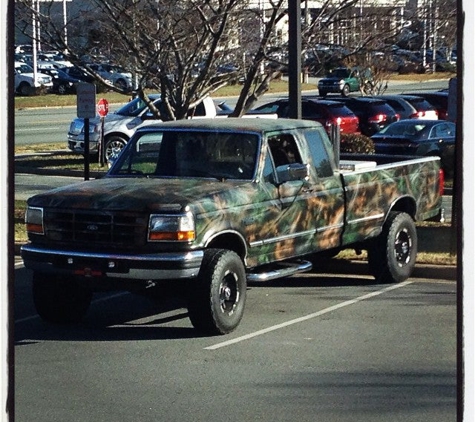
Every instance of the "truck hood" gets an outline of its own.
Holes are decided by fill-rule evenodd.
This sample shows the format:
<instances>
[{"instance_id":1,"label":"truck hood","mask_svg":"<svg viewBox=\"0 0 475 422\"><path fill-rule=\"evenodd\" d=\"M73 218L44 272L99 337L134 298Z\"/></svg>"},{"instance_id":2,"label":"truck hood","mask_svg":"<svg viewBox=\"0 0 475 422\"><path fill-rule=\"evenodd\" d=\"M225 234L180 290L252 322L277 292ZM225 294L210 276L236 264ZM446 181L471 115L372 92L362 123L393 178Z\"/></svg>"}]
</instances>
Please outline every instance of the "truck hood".
<instances>
[{"instance_id":1,"label":"truck hood","mask_svg":"<svg viewBox=\"0 0 475 422\"><path fill-rule=\"evenodd\" d=\"M255 183L248 181L234 181L226 182L198 179L116 178L106 178L83 182L58 188L29 198L28 206L109 211L148 212L177 212L184 209L188 204L192 207L197 206L201 211L217 209L218 203L221 210L230 206L253 204L257 192L257 188Z\"/></svg>"}]
</instances>

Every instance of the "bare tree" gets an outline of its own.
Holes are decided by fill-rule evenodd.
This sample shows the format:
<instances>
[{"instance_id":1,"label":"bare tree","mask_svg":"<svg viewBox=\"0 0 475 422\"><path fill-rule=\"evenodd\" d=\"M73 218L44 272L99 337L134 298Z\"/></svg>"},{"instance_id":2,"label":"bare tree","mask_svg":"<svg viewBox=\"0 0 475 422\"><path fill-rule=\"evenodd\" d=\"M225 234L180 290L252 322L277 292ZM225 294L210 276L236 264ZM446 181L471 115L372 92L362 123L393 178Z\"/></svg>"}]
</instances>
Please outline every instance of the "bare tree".
<instances>
[{"instance_id":1,"label":"bare tree","mask_svg":"<svg viewBox=\"0 0 475 422\"><path fill-rule=\"evenodd\" d=\"M91 56L92 51L107 51L108 58L128 69L136 76L135 94L141 97L149 104L156 115L164 120L181 119L206 96L227 84L236 81L240 69L233 65L241 47L239 28L251 14L258 15L258 11L244 7L241 0L90 0L88 6L69 16L66 26L59 18L55 1L42 1L40 9L37 1L19 0L16 5L17 25L25 33L30 33L31 37L45 47L66 52L68 59L103 83L108 83L84 61L84 56ZM259 24L264 28L264 37L257 42L257 52L246 51L252 61L244 78L242 99L251 96L244 91L250 91L266 55L264 51L284 0L270 0L271 16ZM156 111L144 92L146 87L158 90L161 94L161 109ZM253 98L264 93L273 75L269 75L261 81L260 89L253 89ZM41 34L31 32L31 22L36 22L36 26L41 28ZM110 86L115 91L127 93L123 88ZM244 111L244 107L238 107L236 113L240 116ZM244 106L249 108L251 101ZM280 19L285 15L281 12Z\"/></svg>"}]
</instances>

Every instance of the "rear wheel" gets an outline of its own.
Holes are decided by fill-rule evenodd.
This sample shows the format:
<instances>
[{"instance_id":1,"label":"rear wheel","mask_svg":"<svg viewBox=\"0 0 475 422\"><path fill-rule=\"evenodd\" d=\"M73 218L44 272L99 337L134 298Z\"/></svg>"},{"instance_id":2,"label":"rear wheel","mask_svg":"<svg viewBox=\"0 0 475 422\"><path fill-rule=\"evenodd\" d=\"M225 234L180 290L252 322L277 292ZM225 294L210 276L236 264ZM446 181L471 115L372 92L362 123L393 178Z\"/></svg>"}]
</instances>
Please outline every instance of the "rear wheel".
<instances>
[{"instance_id":1,"label":"rear wheel","mask_svg":"<svg viewBox=\"0 0 475 422\"><path fill-rule=\"evenodd\" d=\"M28 96L32 94L33 92L33 87L27 83L26 82L22 82L18 88L18 93L23 96Z\"/></svg>"},{"instance_id":2,"label":"rear wheel","mask_svg":"<svg viewBox=\"0 0 475 422\"><path fill-rule=\"evenodd\" d=\"M33 298L37 313L44 321L55 323L73 323L81 321L89 308L92 298L92 291L82 286L75 280L68 279L64 280L56 276L45 274L35 272L33 276Z\"/></svg>"},{"instance_id":3,"label":"rear wheel","mask_svg":"<svg viewBox=\"0 0 475 422\"><path fill-rule=\"evenodd\" d=\"M226 334L234 330L239 324L243 316L246 296L247 281L243 262L235 252L221 249L211 249L206 250L198 278L190 281L188 303L189 318L196 329L210 335Z\"/></svg>"},{"instance_id":4,"label":"rear wheel","mask_svg":"<svg viewBox=\"0 0 475 422\"><path fill-rule=\"evenodd\" d=\"M57 89L58 90L58 94L63 95L67 94L68 92L68 87L64 84L60 84Z\"/></svg>"},{"instance_id":5,"label":"rear wheel","mask_svg":"<svg viewBox=\"0 0 475 422\"><path fill-rule=\"evenodd\" d=\"M414 222L408 214L403 212L390 212L381 234L373 241L368 249L368 261L371 272L378 282L387 283L395 283L404 281L410 276L415 266L417 251L417 234Z\"/></svg>"},{"instance_id":6,"label":"rear wheel","mask_svg":"<svg viewBox=\"0 0 475 422\"><path fill-rule=\"evenodd\" d=\"M347 97L349 95L350 91L349 85L347 84L345 84L341 92L341 95L345 97Z\"/></svg>"},{"instance_id":7,"label":"rear wheel","mask_svg":"<svg viewBox=\"0 0 475 422\"><path fill-rule=\"evenodd\" d=\"M117 79L115 83L116 87L120 89L125 90L127 89L127 82L123 79Z\"/></svg>"}]
</instances>

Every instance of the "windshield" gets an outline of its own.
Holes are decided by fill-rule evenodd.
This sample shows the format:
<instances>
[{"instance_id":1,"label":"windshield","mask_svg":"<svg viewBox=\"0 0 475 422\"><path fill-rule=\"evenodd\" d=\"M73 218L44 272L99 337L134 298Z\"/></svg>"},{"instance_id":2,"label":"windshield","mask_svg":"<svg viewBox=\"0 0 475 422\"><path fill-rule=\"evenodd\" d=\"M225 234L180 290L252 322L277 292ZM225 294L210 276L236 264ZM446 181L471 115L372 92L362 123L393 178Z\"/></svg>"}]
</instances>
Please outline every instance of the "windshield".
<instances>
[{"instance_id":1,"label":"windshield","mask_svg":"<svg viewBox=\"0 0 475 422\"><path fill-rule=\"evenodd\" d=\"M343 69L339 68L331 71L328 75L329 77L338 78L348 78L350 75L350 71L347 69Z\"/></svg>"},{"instance_id":2,"label":"windshield","mask_svg":"<svg viewBox=\"0 0 475 422\"><path fill-rule=\"evenodd\" d=\"M235 179L253 180L256 167L259 138L256 134L247 133L200 131L176 131L160 131L146 132L128 144L110 170L108 175L138 175L150 177L197 178L212 178L220 180Z\"/></svg>"},{"instance_id":3,"label":"windshield","mask_svg":"<svg viewBox=\"0 0 475 422\"><path fill-rule=\"evenodd\" d=\"M20 74L29 73L33 73L33 69L28 65L25 63L21 64L15 64L15 71Z\"/></svg>"},{"instance_id":4,"label":"windshield","mask_svg":"<svg viewBox=\"0 0 475 422\"><path fill-rule=\"evenodd\" d=\"M135 117L141 114L147 106L145 102L141 98L137 97L130 101L116 111L116 114L123 116L131 117ZM156 105L159 100L159 98L150 96L150 98Z\"/></svg>"}]
</instances>

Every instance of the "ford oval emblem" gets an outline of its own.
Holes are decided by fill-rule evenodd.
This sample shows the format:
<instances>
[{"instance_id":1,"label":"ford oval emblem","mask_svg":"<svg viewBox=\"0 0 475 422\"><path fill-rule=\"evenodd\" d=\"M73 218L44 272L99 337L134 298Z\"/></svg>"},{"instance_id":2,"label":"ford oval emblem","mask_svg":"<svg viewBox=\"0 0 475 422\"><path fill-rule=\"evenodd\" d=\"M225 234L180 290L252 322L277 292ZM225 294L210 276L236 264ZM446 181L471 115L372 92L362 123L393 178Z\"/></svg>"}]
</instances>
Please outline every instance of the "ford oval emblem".
<instances>
[{"instance_id":1,"label":"ford oval emblem","mask_svg":"<svg viewBox=\"0 0 475 422\"><path fill-rule=\"evenodd\" d=\"M86 227L88 231L96 231L100 228L98 226L93 224L88 224L90 225L86 225L88 226Z\"/></svg>"}]
</instances>

